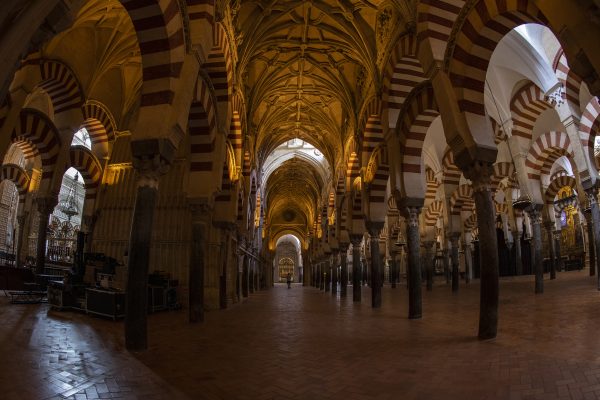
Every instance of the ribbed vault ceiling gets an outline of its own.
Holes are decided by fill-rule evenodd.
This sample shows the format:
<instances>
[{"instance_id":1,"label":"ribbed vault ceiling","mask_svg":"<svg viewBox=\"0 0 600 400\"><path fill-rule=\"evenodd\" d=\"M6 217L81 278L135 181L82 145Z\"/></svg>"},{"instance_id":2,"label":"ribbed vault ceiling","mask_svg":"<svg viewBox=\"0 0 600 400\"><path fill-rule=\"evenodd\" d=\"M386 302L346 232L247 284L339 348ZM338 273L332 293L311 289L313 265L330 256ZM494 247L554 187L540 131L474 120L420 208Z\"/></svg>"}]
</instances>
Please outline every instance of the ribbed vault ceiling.
<instances>
[{"instance_id":1,"label":"ribbed vault ceiling","mask_svg":"<svg viewBox=\"0 0 600 400\"><path fill-rule=\"evenodd\" d=\"M308 141L321 151L333 169L340 167L345 139L354 132L358 112L367 92L377 77L377 59L374 26L379 2L357 1L243 1L237 11L236 24L238 43L238 81L244 84L247 96L249 117L255 139L257 153L261 164L283 142L295 138ZM329 182L323 182L322 174L308 161L295 158L284 163L266 179L268 223L304 224L304 232L311 228L316 210L320 205L323 188ZM294 218L288 222L290 210L295 212Z\"/></svg>"}]
</instances>

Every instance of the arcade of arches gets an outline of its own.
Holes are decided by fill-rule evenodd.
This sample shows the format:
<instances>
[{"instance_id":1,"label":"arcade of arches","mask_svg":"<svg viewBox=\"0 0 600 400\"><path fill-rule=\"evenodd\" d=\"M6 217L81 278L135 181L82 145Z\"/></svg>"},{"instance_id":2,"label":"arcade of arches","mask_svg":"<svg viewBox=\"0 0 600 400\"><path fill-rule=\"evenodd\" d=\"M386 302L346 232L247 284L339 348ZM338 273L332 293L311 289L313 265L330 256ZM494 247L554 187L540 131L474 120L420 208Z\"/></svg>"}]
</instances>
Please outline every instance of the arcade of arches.
<instances>
[{"instance_id":1,"label":"arcade of arches","mask_svg":"<svg viewBox=\"0 0 600 400\"><path fill-rule=\"evenodd\" d=\"M293 281L361 301L361 289L368 284L372 308L382 307L382 286L407 285L408 309L402 311L410 320L424 317L421 288L431 290L434 281L445 280L460 296L462 282L480 281L479 339L496 338L500 276L533 275L530 291L542 296L545 277L560 279L561 271L586 268L593 275L600 267L600 210L598 206L600 134L600 7L597 1L487 0L286 1L98 0L6 0L0 12L0 153L2 157L0 192L0 250L20 268L31 268L38 275L47 275L49 265L77 263L83 253L100 253L116 261L115 287L125 291L125 344L130 351L147 349L148 275L158 270L178 281L178 300L193 322L203 321L205 310L226 308L293 275Z\"/></svg>"}]
</instances>

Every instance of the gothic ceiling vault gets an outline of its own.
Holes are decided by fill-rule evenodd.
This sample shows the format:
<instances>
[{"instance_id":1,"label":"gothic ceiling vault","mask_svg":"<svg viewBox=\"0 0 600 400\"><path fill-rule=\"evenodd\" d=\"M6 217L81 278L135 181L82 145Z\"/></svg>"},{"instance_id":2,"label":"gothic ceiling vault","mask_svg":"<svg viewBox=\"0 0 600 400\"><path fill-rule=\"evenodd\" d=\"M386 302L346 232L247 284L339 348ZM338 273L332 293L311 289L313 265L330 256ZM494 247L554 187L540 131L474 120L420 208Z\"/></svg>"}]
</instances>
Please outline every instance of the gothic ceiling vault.
<instances>
[{"instance_id":1,"label":"gothic ceiling vault","mask_svg":"<svg viewBox=\"0 0 600 400\"><path fill-rule=\"evenodd\" d=\"M321 151L329 166L331 179L343 168L344 146L357 132L359 114L370 97L379 95L387 45L408 25L408 6L405 2L355 1L276 1L243 1L234 7L238 59L236 80L242 84L246 94L249 124L255 136L256 153L262 161L279 145L295 138L308 142ZM297 159L280 164L284 171L278 171L266 181L269 200L266 221L285 221L284 212L289 217L293 209L295 217L291 222L304 225L306 230L313 226L320 199L326 198L325 187L329 182L325 181L311 163Z\"/></svg>"}]
</instances>

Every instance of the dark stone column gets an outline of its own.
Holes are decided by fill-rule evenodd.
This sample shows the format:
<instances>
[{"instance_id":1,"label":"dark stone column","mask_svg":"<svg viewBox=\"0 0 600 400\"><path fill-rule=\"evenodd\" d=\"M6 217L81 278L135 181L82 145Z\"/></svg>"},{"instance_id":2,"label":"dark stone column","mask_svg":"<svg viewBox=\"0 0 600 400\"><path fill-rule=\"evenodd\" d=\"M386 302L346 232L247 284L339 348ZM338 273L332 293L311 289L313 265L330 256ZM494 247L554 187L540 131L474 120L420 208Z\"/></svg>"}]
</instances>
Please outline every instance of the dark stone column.
<instances>
[{"instance_id":1,"label":"dark stone column","mask_svg":"<svg viewBox=\"0 0 600 400\"><path fill-rule=\"evenodd\" d=\"M36 254L36 274L43 274L45 265L46 248L47 232L49 217L58 203L57 196L51 195L44 197L39 197L36 199L39 215L38 232Z\"/></svg>"},{"instance_id":2,"label":"dark stone column","mask_svg":"<svg viewBox=\"0 0 600 400\"><path fill-rule=\"evenodd\" d=\"M426 271L426 285L427 291L432 291L434 276L434 266L435 258L432 254L432 249L434 245L435 241L424 241L423 246L424 244L425 250L425 256L424 254L425 262L424 260Z\"/></svg>"},{"instance_id":3,"label":"dark stone column","mask_svg":"<svg viewBox=\"0 0 600 400\"><path fill-rule=\"evenodd\" d=\"M422 204L421 199L421 206L408 205L405 209L404 213L406 220L407 259L407 275L409 295L409 306L408 319L418 319L422 317L421 275L420 243L419 222L419 216Z\"/></svg>"},{"instance_id":4,"label":"dark stone column","mask_svg":"<svg viewBox=\"0 0 600 400\"><path fill-rule=\"evenodd\" d=\"M24 242L26 239L25 234L25 229L28 218L27 218L29 214L27 212L23 212L22 215L17 215L18 229L18 236L16 250L15 259L15 263L17 267L22 267L24 264L22 257L23 248Z\"/></svg>"},{"instance_id":5,"label":"dark stone column","mask_svg":"<svg viewBox=\"0 0 600 400\"><path fill-rule=\"evenodd\" d=\"M311 267L309 259L308 252L304 251L302 251L301 256L302 254L303 268L303 275L302 284L303 286L307 286L311 284Z\"/></svg>"},{"instance_id":6,"label":"dark stone column","mask_svg":"<svg viewBox=\"0 0 600 400\"><path fill-rule=\"evenodd\" d=\"M210 212L210 208L207 203L200 200L190 200L191 222L192 226L191 233L192 231L190 254L189 277L189 322L194 323L204 321L204 281L205 261L206 241L205 224L203 220L208 212Z\"/></svg>"},{"instance_id":7,"label":"dark stone column","mask_svg":"<svg viewBox=\"0 0 600 400\"><path fill-rule=\"evenodd\" d=\"M82 220L82 224L84 228L86 235L85 252L92 252L92 247L94 232L95 225L98 219L99 211L98 211L92 215L87 215L83 216Z\"/></svg>"},{"instance_id":8,"label":"dark stone column","mask_svg":"<svg viewBox=\"0 0 600 400\"><path fill-rule=\"evenodd\" d=\"M149 139L131 142L133 165L137 173L137 190L129 243L128 260L128 276L126 298L125 329L125 342L127 350L138 351L147 349L147 288L150 257L150 249L155 205L158 195L159 176L166 172L175 152L175 148L169 140Z\"/></svg>"},{"instance_id":9,"label":"dark stone column","mask_svg":"<svg viewBox=\"0 0 600 400\"><path fill-rule=\"evenodd\" d=\"M553 239L555 244L556 258L556 266L559 271L564 271L564 265L562 261L561 254L561 230L557 229L556 228L553 232Z\"/></svg>"},{"instance_id":10,"label":"dark stone column","mask_svg":"<svg viewBox=\"0 0 600 400\"><path fill-rule=\"evenodd\" d=\"M340 297L346 297L347 293L348 276L347 257L348 244L340 244Z\"/></svg>"},{"instance_id":11,"label":"dark stone column","mask_svg":"<svg viewBox=\"0 0 600 400\"><path fill-rule=\"evenodd\" d=\"M541 212L541 205L532 204L527 212L530 218L532 229L532 244L534 256L535 286L535 293L540 294L544 292L543 281L544 277L542 251L541 224L542 217Z\"/></svg>"},{"instance_id":12,"label":"dark stone column","mask_svg":"<svg viewBox=\"0 0 600 400\"><path fill-rule=\"evenodd\" d=\"M331 271L331 291L333 296L337 296L338 276L338 269L339 251L336 250L333 254L333 259Z\"/></svg>"},{"instance_id":13,"label":"dark stone column","mask_svg":"<svg viewBox=\"0 0 600 400\"><path fill-rule=\"evenodd\" d=\"M397 251L393 249L390 251L391 261L390 269L391 279L391 287L396 289L399 275L398 263L397 260L398 251ZM390 246L394 246L393 244Z\"/></svg>"},{"instance_id":14,"label":"dark stone column","mask_svg":"<svg viewBox=\"0 0 600 400\"><path fill-rule=\"evenodd\" d=\"M326 258L324 264L324 270L325 274L324 278L325 284L324 283L325 288L325 292L329 292L330 290L330 284L332 280L332 272L331 253L326 253Z\"/></svg>"},{"instance_id":15,"label":"dark stone column","mask_svg":"<svg viewBox=\"0 0 600 400\"><path fill-rule=\"evenodd\" d=\"M467 244L466 240L462 243L464 244L465 264L465 283L468 284L470 283L471 279L472 268L473 258L471 250L471 244Z\"/></svg>"},{"instance_id":16,"label":"dark stone column","mask_svg":"<svg viewBox=\"0 0 600 400\"><path fill-rule=\"evenodd\" d=\"M379 222L367 221L366 226L370 235L371 266L371 282L372 304L372 308L380 308L382 300L382 288L383 284L382 275L382 265L379 244L379 236L385 222Z\"/></svg>"},{"instance_id":17,"label":"dark stone column","mask_svg":"<svg viewBox=\"0 0 600 400\"><path fill-rule=\"evenodd\" d=\"M450 234L451 250L452 279L452 292L457 292L459 288L459 245L460 233L455 232Z\"/></svg>"},{"instance_id":18,"label":"dark stone column","mask_svg":"<svg viewBox=\"0 0 600 400\"><path fill-rule=\"evenodd\" d=\"M595 246L596 254L596 263L595 268L598 273L598 288L600 291L600 258L597 253L600 248L600 210L597 199L598 189L594 187L585 191L588 198L589 207L591 212L594 242Z\"/></svg>"},{"instance_id":19,"label":"dark stone column","mask_svg":"<svg viewBox=\"0 0 600 400\"><path fill-rule=\"evenodd\" d=\"M523 273L523 267L521 247L521 238L522 232L516 230L512 232L513 234L513 238L515 247L516 267L516 275L522 275Z\"/></svg>"},{"instance_id":20,"label":"dark stone column","mask_svg":"<svg viewBox=\"0 0 600 400\"><path fill-rule=\"evenodd\" d=\"M595 273L595 264L596 266L595 249L594 234L592 216L590 208L587 208L584 213L586 219L586 223L588 239L588 245L589 267L589 275L594 277Z\"/></svg>"},{"instance_id":21,"label":"dark stone column","mask_svg":"<svg viewBox=\"0 0 600 400\"><path fill-rule=\"evenodd\" d=\"M472 181L479 234L479 247L481 264L480 271L480 308L479 331L478 337L483 340L495 338L497 334L498 308L499 298L499 260L496 230L495 208L491 193L490 178L493 173L493 165L489 163L476 161L466 171L465 176Z\"/></svg>"},{"instance_id":22,"label":"dark stone column","mask_svg":"<svg viewBox=\"0 0 600 400\"><path fill-rule=\"evenodd\" d=\"M550 257L551 261L550 266L550 280L556 279L556 253L554 239L553 231L554 223L551 221L546 221L544 225L545 226L548 239L548 243L550 247Z\"/></svg>"},{"instance_id":23,"label":"dark stone column","mask_svg":"<svg viewBox=\"0 0 600 400\"><path fill-rule=\"evenodd\" d=\"M353 248L353 302L361 302L361 281L362 277L361 264L361 257L360 246L363 236L361 235L351 235L351 240Z\"/></svg>"}]
</instances>

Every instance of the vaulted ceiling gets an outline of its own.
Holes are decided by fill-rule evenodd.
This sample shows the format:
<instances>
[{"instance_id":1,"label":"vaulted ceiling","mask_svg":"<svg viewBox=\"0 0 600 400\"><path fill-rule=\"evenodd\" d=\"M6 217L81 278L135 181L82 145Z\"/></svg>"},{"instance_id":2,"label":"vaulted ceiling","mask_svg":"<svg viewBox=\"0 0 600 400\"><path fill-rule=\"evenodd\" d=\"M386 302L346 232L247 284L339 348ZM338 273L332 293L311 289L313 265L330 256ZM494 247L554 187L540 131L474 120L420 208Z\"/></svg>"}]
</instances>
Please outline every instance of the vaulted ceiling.
<instances>
[{"instance_id":1,"label":"vaulted ceiling","mask_svg":"<svg viewBox=\"0 0 600 400\"><path fill-rule=\"evenodd\" d=\"M243 84L247 99L249 120L252 127L259 159L264 161L272 151L286 141L296 138L309 142L323 153L331 170L328 177L333 178L342 165L344 142L356 132L356 123L362 104L371 92L375 92L380 80L381 61L376 40L376 22L381 10L380 1L242 1L236 11L236 23L238 52L237 81ZM281 212L292 208L298 212L293 223L303 221L307 230L312 226L315 212L320 205L324 187L330 183L314 177L320 176L314 165L298 159L283 163L278 167L286 172L275 171L266 182L270 200L268 206L279 203ZM283 215L273 215L273 220L286 222Z\"/></svg>"}]
</instances>

